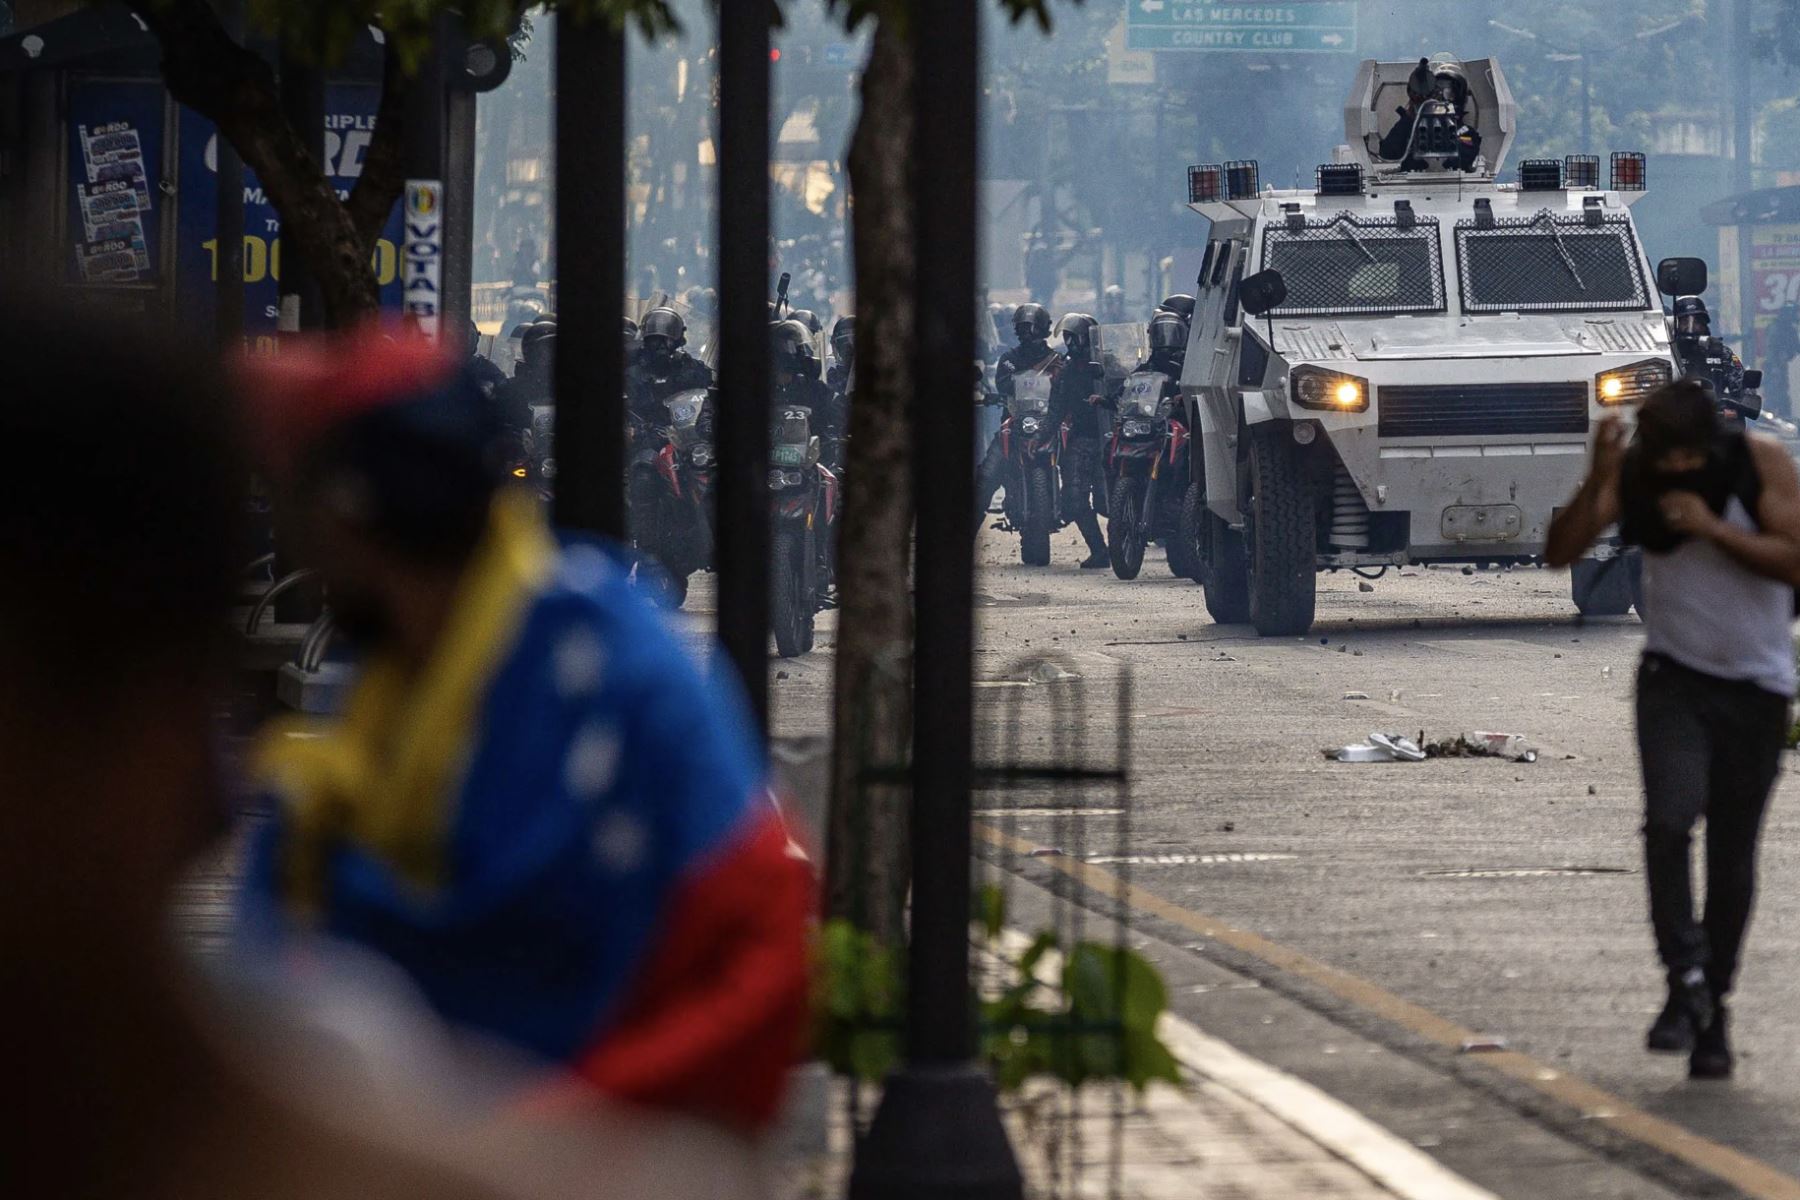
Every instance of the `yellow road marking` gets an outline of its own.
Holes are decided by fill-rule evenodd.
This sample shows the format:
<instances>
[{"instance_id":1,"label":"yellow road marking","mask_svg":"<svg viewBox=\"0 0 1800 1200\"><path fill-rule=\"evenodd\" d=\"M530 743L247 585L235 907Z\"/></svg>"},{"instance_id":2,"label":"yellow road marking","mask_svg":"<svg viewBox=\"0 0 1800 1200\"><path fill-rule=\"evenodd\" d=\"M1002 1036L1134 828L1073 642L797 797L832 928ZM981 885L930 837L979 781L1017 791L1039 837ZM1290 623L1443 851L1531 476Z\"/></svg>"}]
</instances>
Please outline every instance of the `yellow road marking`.
<instances>
[{"instance_id":1,"label":"yellow road marking","mask_svg":"<svg viewBox=\"0 0 1800 1200\"><path fill-rule=\"evenodd\" d=\"M1372 1013L1436 1044L1455 1049L1482 1035L1363 979L1263 937L1182 907L1085 861L1059 855L1037 860L1106 896L1222 944L1315 985L1366 1012ZM1758 1200L1800 1200L1800 1180L1764 1162L1638 1108L1604 1090L1518 1051L1482 1053L1477 1062L1523 1084L1620 1134L1706 1172ZM1025 856L1042 848L1038 845L976 821L974 835L1000 849Z\"/></svg>"}]
</instances>

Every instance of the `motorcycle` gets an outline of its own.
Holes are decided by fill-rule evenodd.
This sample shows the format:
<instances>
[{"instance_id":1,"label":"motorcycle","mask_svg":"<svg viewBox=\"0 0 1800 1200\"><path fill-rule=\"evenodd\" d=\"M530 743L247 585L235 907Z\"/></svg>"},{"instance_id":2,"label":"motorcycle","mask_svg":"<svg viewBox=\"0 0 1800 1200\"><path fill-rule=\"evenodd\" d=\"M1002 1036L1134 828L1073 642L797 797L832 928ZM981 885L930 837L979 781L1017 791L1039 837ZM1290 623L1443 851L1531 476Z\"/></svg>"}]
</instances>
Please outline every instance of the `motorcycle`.
<instances>
[{"instance_id":1,"label":"motorcycle","mask_svg":"<svg viewBox=\"0 0 1800 1200\"><path fill-rule=\"evenodd\" d=\"M1020 560L1026 566L1047 566L1050 561L1050 537L1061 526L1058 460L1066 440L1066 431L1050 417L1052 375L1039 371L1024 371L1013 377L1013 394L1004 400L1006 412L999 431L1002 452L1007 462L1004 502L1005 527L1021 534Z\"/></svg>"},{"instance_id":2,"label":"motorcycle","mask_svg":"<svg viewBox=\"0 0 1800 1200\"><path fill-rule=\"evenodd\" d=\"M1141 370L1125 380L1108 452L1108 469L1113 476L1107 543L1113 571L1120 580L1135 579L1141 570L1146 545L1154 539L1167 545L1170 571L1178 578L1192 578L1196 567L1179 532L1191 439L1184 423L1173 414L1174 386L1167 374Z\"/></svg>"},{"instance_id":3,"label":"motorcycle","mask_svg":"<svg viewBox=\"0 0 1800 1200\"><path fill-rule=\"evenodd\" d=\"M631 452L628 471L633 542L640 554L637 576L641 583L649 578L674 608L685 602L691 575L711 566L713 541L711 507L716 460L712 432L711 393L697 389L676 393L662 402L669 419L665 426L634 416L631 421ZM645 571L646 558L652 560L650 573Z\"/></svg>"},{"instance_id":4,"label":"motorcycle","mask_svg":"<svg viewBox=\"0 0 1800 1200\"><path fill-rule=\"evenodd\" d=\"M768 484L772 509L771 563L771 620L779 656L789 659L811 651L815 642L815 616L823 606L825 572L821 555L821 538L829 543L837 518L840 490L837 476L821 462L821 441L811 430L811 411L804 406L777 406L771 430Z\"/></svg>"}]
</instances>

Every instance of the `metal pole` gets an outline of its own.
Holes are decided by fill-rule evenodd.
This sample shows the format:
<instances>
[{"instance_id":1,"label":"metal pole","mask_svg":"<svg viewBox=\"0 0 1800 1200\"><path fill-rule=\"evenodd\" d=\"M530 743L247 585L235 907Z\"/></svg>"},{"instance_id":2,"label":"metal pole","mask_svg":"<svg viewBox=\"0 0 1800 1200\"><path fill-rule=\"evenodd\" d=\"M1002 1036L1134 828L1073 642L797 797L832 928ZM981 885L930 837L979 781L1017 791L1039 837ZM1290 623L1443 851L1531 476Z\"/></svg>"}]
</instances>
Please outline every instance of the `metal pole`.
<instances>
[{"instance_id":1,"label":"metal pole","mask_svg":"<svg viewBox=\"0 0 1800 1200\"><path fill-rule=\"evenodd\" d=\"M1731 32L1732 58L1736 65L1733 89L1733 192L1740 196L1754 189L1752 71L1753 59L1752 0L1734 0L1731 10ZM1754 226L1747 223L1738 225L1737 234L1740 329L1734 331L1744 355L1755 361L1757 347L1755 343L1757 300L1753 272Z\"/></svg>"},{"instance_id":2,"label":"metal pole","mask_svg":"<svg viewBox=\"0 0 1800 1200\"><path fill-rule=\"evenodd\" d=\"M973 545L967 519L974 502L974 409L968 400L978 256L977 218L979 6L967 0L916 0L913 9L914 57L915 144L912 149L916 269L913 425L915 446L934 450L913 456L917 518L912 839L913 897L907 992L907 1062L888 1079L874 1122L860 1146L850 1186L852 1200L933 1198L1017 1200L1023 1185L987 1072L975 1062L976 1038L969 972L972 753Z\"/></svg>"},{"instance_id":3,"label":"metal pole","mask_svg":"<svg viewBox=\"0 0 1800 1200\"><path fill-rule=\"evenodd\" d=\"M419 63L414 75L403 83L403 158L407 184L403 207L406 217L401 258L407 320L435 339L443 333L445 200L444 191L446 55L454 18L444 13L434 21L432 46ZM414 197L430 200L415 213ZM460 345L461 333L456 330L454 341Z\"/></svg>"},{"instance_id":4,"label":"metal pole","mask_svg":"<svg viewBox=\"0 0 1800 1200\"><path fill-rule=\"evenodd\" d=\"M554 514L559 525L623 539L626 532L624 499L623 302L625 282L625 61L623 32L604 17L582 19L567 11L556 18L556 201L555 260L558 301L558 343L565 348L555 359L557 410L554 451L558 466Z\"/></svg>"},{"instance_id":5,"label":"metal pole","mask_svg":"<svg viewBox=\"0 0 1800 1200\"><path fill-rule=\"evenodd\" d=\"M770 50L769 8L764 4L737 0L718 5L719 75L718 223L720 322L718 441L719 465L715 502L718 632L726 654L740 676L761 730L768 727L769 501L767 486L770 395L770 355L768 325Z\"/></svg>"},{"instance_id":6,"label":"metal pole","mask_svg":"<svg viewBox=\"0 0 1800 1200\"><path fill-rule=\"evenodd\" d=\"M454 89L447 97L445 156L446 209L443 322L451 345L459 347L472 315L473 232L475 199L475 142L477 95Z\"/></svg>"}]
</instances>

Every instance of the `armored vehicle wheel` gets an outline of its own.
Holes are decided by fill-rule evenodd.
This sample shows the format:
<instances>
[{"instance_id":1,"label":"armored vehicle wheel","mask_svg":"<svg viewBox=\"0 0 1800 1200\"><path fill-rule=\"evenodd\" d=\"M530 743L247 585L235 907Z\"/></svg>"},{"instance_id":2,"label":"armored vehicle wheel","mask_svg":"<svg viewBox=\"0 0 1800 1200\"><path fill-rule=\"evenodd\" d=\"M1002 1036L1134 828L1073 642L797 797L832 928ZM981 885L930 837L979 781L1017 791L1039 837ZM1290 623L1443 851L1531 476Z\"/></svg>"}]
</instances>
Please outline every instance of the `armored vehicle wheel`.
<instances>
[{"instance_id":1,"label":"armored vehicle wheel","mask_svg":"<svg viewBox=\"0 0 1800 1200\"><path fill-rule=\"evenodd\" d=\"M1205 505L1199 482L1190 484L1182 500L1178 516L1165 540L1169 570L1177 577L1200 582L1201 519L1205 514Z\"/></svg>"},{"instance_id":2,"label":"armored vehicle wheel","mask_svg":"<svg viewBox=\"0 0 1800 1200\"><path fill-rule=\"evenodd\" d=\"M1109 504L1110 514L1107 529L1107 545L1114 574L1121 580L1135 580L1141 569L1145 551L1145 544L1142 529L1142 509L1148 482L1141 477L1123 474L1114 483Z\"/></svg>"},{"instance_id":3,"label":"armored vehicle wheel","mask_svg":"<svg viewBox=\"0 0 1800 1200\"><path fill-rule=\"evenodd\" d=\"M1252 491L1247 528L1250 620L1261 636L1292 636L1307 632L1315 616L1317 568L1317 535L1312 489L1298 459L1295 445L1284 429L1252 434L1249 459L1249 477Z\"/></svg>"},{"instance_id":4,"label":"armored vehicle wheel","mask_svg":"<svg viewBox=\"0 0 1800 1200\"><path fill-rule=\"evenodd\" d=\"M1205 603L1209 614L1216 623L1228 625L1247 624L1250 620L1249 575L1243 537L1216 515L1203 508L1199 520L1203 532L1200 551Z\"/></svg>"},{"instance_id":5,"label":"armored vehicle wheel","mask_svg":"<svg viewBox=\"0 0 1800 1200\"><path fill-rule=\"evenodd\" d=\"M1634 596L1629 563L1622 557L1606 560L1585 559L1575 563L1571 571L1571 588L1572 598L1580 614L1589 617L1625 615L1631 609Z\"/></svg>"},{"instance_id":6,"label":"armored vehicle wheel","mask_svg":"<svg viewBox=\"0 0 1800 1200\"><path fill-rule=\"evenodd\" d=\"M1050 541L1052 528L1055 520L1053 492L1048 468L1034 467L1026 472L1027 501L1026 508L1027 514L1020 531L1021 538L1020 555L1022 564L1029 566L1048 566L1051 559Z\"/></svg>"}]
</instances>

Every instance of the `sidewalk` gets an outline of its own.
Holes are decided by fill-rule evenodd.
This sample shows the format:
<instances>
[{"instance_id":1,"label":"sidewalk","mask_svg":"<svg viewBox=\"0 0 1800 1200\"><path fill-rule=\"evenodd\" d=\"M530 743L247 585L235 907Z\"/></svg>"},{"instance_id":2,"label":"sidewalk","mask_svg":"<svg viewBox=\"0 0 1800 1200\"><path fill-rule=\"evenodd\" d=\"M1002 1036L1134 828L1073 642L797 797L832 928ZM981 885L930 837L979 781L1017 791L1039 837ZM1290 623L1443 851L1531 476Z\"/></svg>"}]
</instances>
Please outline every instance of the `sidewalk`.
<instances>
[{"instance_id":1,"label":"sidewalk","mask_svg":"<svg viewBox=\"0 0 1800 1200\"><path fill-rule=\"evenodd\" d=\"M1234 1051L1179 1018L1168 1018L1161 1034L1183 1063L1186 1086L1155 1085L1141 1097L1125 1092L1115 1155L1114 1089L1092 1085L1073 1095L1054 1085L1039 1086L1005 1102L1005 1116L1031 1199L1107 1200L1285 1200L1303 1195L1311 1200L1493 1200L1491 1195L1445 1170L1429 1157L1303 1082ZM836 1200L843 1195L851 1160L850 1094L848 1084L836 1079L829 1086L826 1145L810 1154L792 1154L779 1163L772 1192L776 1200ZM875 1097L864 1095L865 1113Z\"/></svg>"}]
</instances>

